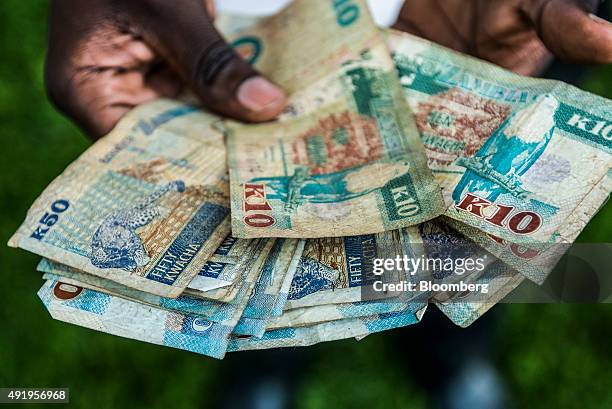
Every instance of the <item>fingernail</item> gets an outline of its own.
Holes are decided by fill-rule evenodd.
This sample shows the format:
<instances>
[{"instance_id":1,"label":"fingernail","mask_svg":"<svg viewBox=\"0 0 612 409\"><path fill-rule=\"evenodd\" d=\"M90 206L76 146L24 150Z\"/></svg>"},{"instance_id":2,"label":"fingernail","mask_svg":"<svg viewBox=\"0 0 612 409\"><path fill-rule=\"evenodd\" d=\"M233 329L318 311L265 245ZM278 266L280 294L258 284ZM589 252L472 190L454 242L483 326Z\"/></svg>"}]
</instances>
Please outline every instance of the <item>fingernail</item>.
<instances>
[{"instance_id":1,"label":"fingernail","mask_svg":"<svg viewBox=\"0 0 612 409\"><path fill-rule=\"evenodd\" d=\"M610 24L611 24L610 22L596 15L591 13L590 15L589 13L589 17L593 20L599 23Z\"/></svg>"},{"instance_id":2,"label":"fingernail","mask_svg":"<svg viewBox=\"0 0 612 409\"><path fill-rule=\"evenodd\" d=\"M266 79L258 76L247 80L239 87L237 95L238 100L243 106L252 111L258 112L263 110L278 102L282 101L285 97L284 92L278 87Z\"/></svg>"}]
</instances>

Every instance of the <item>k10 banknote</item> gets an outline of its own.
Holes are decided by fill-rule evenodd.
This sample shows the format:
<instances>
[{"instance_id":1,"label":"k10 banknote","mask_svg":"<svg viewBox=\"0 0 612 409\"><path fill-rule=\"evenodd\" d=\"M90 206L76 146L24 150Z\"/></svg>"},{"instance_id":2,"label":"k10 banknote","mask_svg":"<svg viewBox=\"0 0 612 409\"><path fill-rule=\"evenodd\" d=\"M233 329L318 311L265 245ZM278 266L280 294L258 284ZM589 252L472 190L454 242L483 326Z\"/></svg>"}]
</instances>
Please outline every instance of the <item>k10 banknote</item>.
<instances>
[{"instance_id":1,"label":"k10 banknote","mask_svg":"<svg viewBox=\"0 0 612 409\"><path fill-rule=\"evenodd\" d=\"M568 240L564 232L565 221L578 208L585 205L585 199L594 189L600 193L582 212L592 217L611 191L600 187L609 185L612 162L612 102L560 82L522 77L485 62L463 55L414 36L391 31L388 39L408 102L414 114L428 154L429 165L440 184L448 207L446 215L502 240L517 244L552 243Z\"/></svg>"},{"instance_id":2,"label":"k10 banknote","mask_svg":"<svg viewBox=\"0 0 612 409\"><path fill-rule=\"evenodd\" d=\"M275 237L316 238L378 233L420 223L440 215L445 210L439 188L426 164L426 158L413 118L405 101L384 39L369 15L365 1L355 0L340 2L297 0L285 10L237 36L233 43L241 54L290 93L289 107L280 120L270 124L250 125L228 124L228 150L232 214L232 233L237 237Z\"/></svg>"},{"instance_id":3,"label":"k10 banknote","mask_svg":"<svg viewBox=\"0 0 612 409\"><path fill-rule=\"evenodd\" d=\"M52 182L30 208L24 222L9 242L10 246L20 247L71 267L140 290L167 297L177 297L202 269L212 254L229 232L229 204L226 177L227 168L222 134L214 128L216 118L184 104L161 100L136 109L129 113L111 133L93 145ZM223 280L211 279L199 281L204 291L224 285L233 280L229 277Z\"/></svg>"}]
</instances>

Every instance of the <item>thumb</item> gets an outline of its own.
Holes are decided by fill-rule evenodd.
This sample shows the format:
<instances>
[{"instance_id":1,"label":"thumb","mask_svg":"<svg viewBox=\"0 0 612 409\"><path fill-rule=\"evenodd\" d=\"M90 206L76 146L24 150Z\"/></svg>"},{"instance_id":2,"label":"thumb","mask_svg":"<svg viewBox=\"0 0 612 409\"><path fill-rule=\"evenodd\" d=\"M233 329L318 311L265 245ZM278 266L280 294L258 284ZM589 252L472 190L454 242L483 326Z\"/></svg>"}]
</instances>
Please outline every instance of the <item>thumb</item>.
<instances>
[{"instance_id":1,"label":"thumb","mask_svg":"<svg viewBox=\"0 0 612 409\"><path fill-rule=\"evenodd\" d=\"M534 23L541 39L546 46L556 57L573 63L592 64L607 64L612 63L612 24L590 13L596 9L597 1L593 0L586 1L582 0L553 0L544 2L540 10L536 13L532 14Z\"/></svg>"},{"instance_id":2,"label":"thumb","mask_svg":"<svg viewBox=\"0 0 612 409\"><path fill-rule=\"evenodd\" d=\"M150 0L154 8L149 17L144 19L145 29L144 37L149 37L154 46L199 97L206 108L234 119L256 122L271 120L280 114L286 105L286 96L283 90L259 73L236 53L215 28L205 3L200 0L185 0L178 2L169 2L165 0Z\"/></svg>"}]
</instances>

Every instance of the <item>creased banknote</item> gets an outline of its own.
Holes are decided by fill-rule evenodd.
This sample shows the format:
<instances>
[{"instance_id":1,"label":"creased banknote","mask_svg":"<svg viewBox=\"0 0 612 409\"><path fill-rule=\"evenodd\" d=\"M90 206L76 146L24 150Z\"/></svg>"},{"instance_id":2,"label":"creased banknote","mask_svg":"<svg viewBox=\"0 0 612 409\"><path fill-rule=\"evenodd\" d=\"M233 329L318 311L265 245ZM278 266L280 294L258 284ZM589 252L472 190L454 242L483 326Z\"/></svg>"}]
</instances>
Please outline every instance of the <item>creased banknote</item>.
<instances>
[{"instance_id":1,"label":"creased banknote","mask_svg":"<svg viewBox=\"0 0 612 409\"><path fill-rule=\"evenodd\" d=\"M335 238L313 239L307 240L304 250L290 288L285 310L331 304L342 304L362 301L362 287L371 284L374 279L373 272L373 263L375 258L394 258L398 255L411 254L411 248L404 245L411 240L402 240L400 236L408 234L408 230L404 229L371 235Z\"/></svg>"},{"instance_id":2,"label":"creased banknote","mask_svg":"<svg viewBox=\"0 0 612 409\"><path fill-rule=\"evenodd\" d=\"M81 287L103 293L108 295L120 297L130 301L147 305L174 312L196 315L206 320L220 323L230 319L234 312L234 305L223 303L182 295L176 298L167 298L136 290L108 280L81 272L45 259L37 266L39 271L44 272L43 276L44 280L54 281L77 287Z\"/></svg>"},{"instance_id":3,"label":"creased banknote","mask_svg":"<svg viewBox=\"0 0 612 409\"><path fill-rule=\"evenodd\" d=\"M469 299L470 294L457 294L445 301L434 301L434 304L452 321L457 325L466 328L483 315L522 283L525 277L519 273L507 267L501 261L492 268L488 270L485 274L477 278L475 282L476 284L488 286L488 293L484 296L479 294L477 302ZM467 299L462 303L462 298Z\"/></svg>"},{"instance_id":4,"label":"creased banknote","mask_svg":"<svg viewBox=\"0 0 612 409\"><path fill-rule=\"evenodd\" d=\"M260 274L240 320L234 329L233 334L244 335L262 336L275 306L285 301L289 293L281 291L286 281L291 281L297 269L297 266L302 254L305 242L301 240L289 239L276 239L263 266Z\"/></svg>"},{"instance_id":5,"label":"creased banknote","mask_svg":"<svg viewBox=\"0 0 612 409\"><path fill-rule=\"evenodd\" d=\"M228 325L235 325L236 304L246 303L240 296L232 303L225 303L212 300L199 298L183 294L176 298L168 298L137 290L98 276L92 275L43 258L37 269L45 274L43 278L93 290L124 298L133 301L176 312L197 315L207 320ZM214 263L214 267L204 268L209 273L215 269L216 274L220 274L224 268L237 268L243 272L245 279L235 284L236 293L242 289L243 295L249 283L246 278L250 273L252 278L254 271L249 270L254 260L268 258L266 253L269 249L270 243L266 243L259 240L243 241L249 246L241 246L238 241L228 237L216 251L213 259L208 261L207 265ZM232 260L236 258L230 247L241 249L240 260Z\"/></svg>"},{"instance_id":6,"label":"creased banknote","mask_svg":"<svg viewBox=\"0 0 612 409\"><path fill-rule=\"evenodd\" d=\"M239 239L228 235L225 239L208 260L198 274L189 284L185 290L184 294L198 298L217 301L225 303L236 303L241 301L237 296L244 285L251 283L253 279L258 277L249 276L249 270L245 267L250 262L250 258L254 256L258 256L263 245L272 246L274 239L251 240ZM198 282L202 279L218 279L225 276L230 277L235 277L231 285L209 290L202 290Z\"/></svg>"},{"instance_id":7,"label":"creased banknote","mask_svg":"<svg viewBox=\"0 0 612 409\"><path fill-rule=\"evenodd\" d=\"M10 246L20 247L69 266L140 290L167 297L177 297L198 273L229 231L229 215L225 152L222 134L213 126L217 119L190 106L171 101L161 100L135 109L125 116L111 133L97 142L50 184L31 207L24 222L9 242ZM207 290L225 285L233 280L227 277L223 280L202 280L200 290Z\"/></svg>"},{"instance_id":8,"label":"creased banknote","mask_svg":"<svg viewBox=\"0 0 612 409\"><path fill-rule=\"evenodd\" d=\"M208 321L198 316L168 311L92 290L52 281L47 281L40 290L38 294L51 315L55 319L114 335L194 352L220 359L224 357L232 327Z\"/></svg>"},{"instance_id":9,"label":"creased banknote","mask_svg":"<svg viewBox=\"0 0 612 409\"><path fill-rule=\"evenodd\" d=\"M388 39L407 99L414 115L428 153L429 165L441 185L448 208L446 215L502 240L527 246L565 241L563 226L567 218L580 206L590 205L580 210L587 220L592 217L609 194L612 160L612 102L560 82L522 77L495 66L455 52L413 36L391 32ZM599 199L588 202L584 200L594 188L600 191ZM574 232L583 229L583 225L573 227Z\"/></svg>"},{"instance_id":10,"label":"creased banknote","mask_svg":"<svg viewBox=\"0 0 612 409\"><path fill-rule=\"evenodd\" d=\"M279 121L270 124L252 125L228 124L228 151L232 213L232 233L238 237L283 237L306 238L329 237L376 233L420 223L441 214L444 207L439 188L427 166L423 147L403 95L384 39L372 21L365 0L340 2L297 0L285 10L237 36L233 43L237 50L260 70L286 89L291 96L289 108Z\"/></svg>"},{"instance_id":11,"label":"creased banknote","mask_svg":"<svg viewBox=\"0 0 612 409\"><path fill-rule=\"evenodd\" d=\"M307 327L279 329L268 331L261 338L253 337L232 337L228 348L230 352L236 351L305 346L313 345L318 343L350 338L362 338L370 334L402 327L418 323L426 310L427 304L422 303L406 304L404 311L366 317L340 320L318 324Z\"/></svg>"},{"instance_id":12,"label":"creased banknote","mask_svg":"<svg viewBox=\"0 0 612 409\"><path fill-rule=\"evenodd\" d=\"M407 304L400 302L378 301L364 301L362 302L335 304L327 304L316 306L300 308L285 311L281 316L270 319L266 328L267 330L271 330L283 328L294 328L308 326L321 323L346 319L366 317L383 314L399 312L405 310Z\"/></svg>"},{"instance_id":13,"label":"creased banknote","mask_svg":"<svg viewBox=\"0 0 612 409\"><path fill-rule=\"evenodd\" d=\"M186 350L221 359L225 355L230 335L241 316L252 292L257 276L260 272L274 241L259 241L258 248L245 267L248 272L248 279L241 288L238 297L241 301L235 304L208 303L209 308L222 308L225 315L223 321L215 322L189 312L180 312L156 307L117 296L60 282L47 281L39 292L39 296L53 317L55 319L115 335ZM196 307L197 311L205 307ZM195 304L201 300L194 299Z\"/></svg>"},{"instance_id":14,"label":"creased banknote","mask_svg":"<svg viewBox=\"0 0 612 409\"><path fill-rule=\"evenodd\" d=\"M407 99L412 108L428 154L429 164L442 187L448 209L449 223L533 281L542 283L567 247L558 243L572 243L609 196L612 189L611 166L612 105L609 101L559 82L521 77L492 65L455 52L413 36L391 32L388 36Z\"/></svg>"}]
</instances>

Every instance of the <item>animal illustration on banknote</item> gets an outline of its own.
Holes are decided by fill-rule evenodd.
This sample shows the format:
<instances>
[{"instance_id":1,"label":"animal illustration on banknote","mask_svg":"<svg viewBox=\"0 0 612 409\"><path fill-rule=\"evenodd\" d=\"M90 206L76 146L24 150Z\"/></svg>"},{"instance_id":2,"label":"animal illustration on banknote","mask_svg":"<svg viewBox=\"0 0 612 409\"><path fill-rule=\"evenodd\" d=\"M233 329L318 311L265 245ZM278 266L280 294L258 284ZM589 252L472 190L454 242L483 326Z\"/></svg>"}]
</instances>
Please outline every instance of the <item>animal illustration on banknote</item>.
<instances>
[{"instance_id":1,"label":"animal illustration on banknote","mask_svg":"<svg viewBox=\"0 0 612 409\"><path fill-rule=\"evenodd\" d=\"M300 299L310 294L323 290L336 288L340 276L340 272L325 265L316 260L305 257L301 257L300 261L289 291L288 300L295 300Z\"/></svg>"},{"instance_id":2,"label":"animal illustration on banknote","mask_svg":"<svg viewBox=\"0 0 612 409\"><path fill-rule=\"evenodd\" d=\"M555 114L560 104L553 95L543 95L532 104L512 114L492 135L473 158L459 158L457 164L466 168L467 170L453 192L453 200L458 203L467 191L487 200L493 202L502 194L510 194L518 198L524 198L530 193L522 187L521 177L539 160L549 144L553 135L555 126Z\"/></svg>"},{"instance_id":3,"label":"animal illustration on banknote","mask_svg":"<svg viewBox=\"0 0 612 409\"><path fill-rule=\"evenodd\" d=\"M148 263L150 259L142 242L135 230L146 225L162 214L162 209L155 203L169 191L185 192L185 185L183 181L177 180L167 184L143 199L138 203L131 207L117 211L106 217L96 231L92 239L90 260L93 265L99 268L119 268L131 271Z\"/></svg>"}]
</instances>

